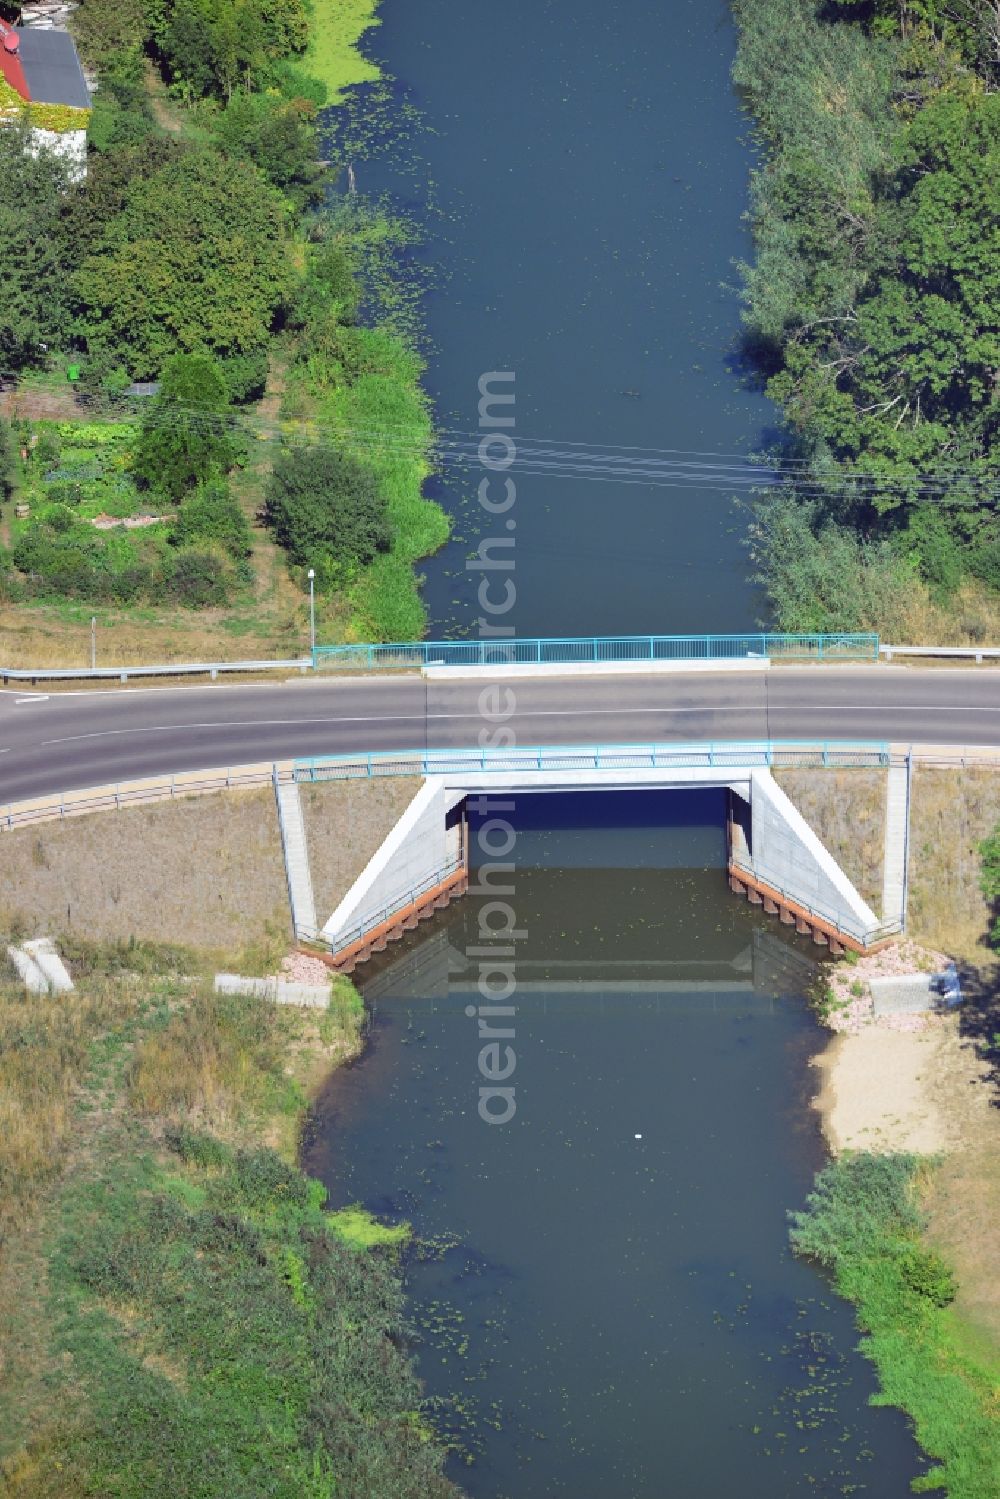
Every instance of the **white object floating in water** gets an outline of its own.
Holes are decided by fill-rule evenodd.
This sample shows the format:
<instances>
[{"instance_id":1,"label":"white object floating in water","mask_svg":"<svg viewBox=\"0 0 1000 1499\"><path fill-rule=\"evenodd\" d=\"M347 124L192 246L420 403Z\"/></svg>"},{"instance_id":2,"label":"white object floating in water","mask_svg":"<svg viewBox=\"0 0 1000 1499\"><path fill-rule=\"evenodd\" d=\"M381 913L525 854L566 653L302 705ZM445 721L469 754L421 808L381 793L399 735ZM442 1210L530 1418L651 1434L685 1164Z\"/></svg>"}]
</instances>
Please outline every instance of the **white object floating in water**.
<instances>
[{"instance_id":1,"label":"white object floating in water","mask_svg":"<svg viewBox=\"0 0 1000 1499\"><path fill-rule=\"evenodd\" d=\"M640 1133L636 1133L634 1137L637 1141L642 1139L642 1134Z\"/></svg>"}]
</instances>

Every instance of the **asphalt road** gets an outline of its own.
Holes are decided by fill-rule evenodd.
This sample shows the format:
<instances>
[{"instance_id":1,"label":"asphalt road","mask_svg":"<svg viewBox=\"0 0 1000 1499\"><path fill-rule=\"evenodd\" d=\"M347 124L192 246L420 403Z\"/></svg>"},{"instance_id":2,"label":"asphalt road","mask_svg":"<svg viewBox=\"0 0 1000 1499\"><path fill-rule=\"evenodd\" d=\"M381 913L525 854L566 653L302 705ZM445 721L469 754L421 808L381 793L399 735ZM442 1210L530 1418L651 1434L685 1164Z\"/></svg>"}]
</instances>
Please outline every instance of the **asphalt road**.
<instances>
[{"instance_id":1,"label":"asphalt road","mask_svg":"<svg viewBox=\"0 0 1000 1499\"><path fill-rule=\"evenodd\" d=\"M473 680L442 682L407 676L170 688L133 687L68 693L0 691L0 802L150 775L342 751L476 745L484 720L479 701L489 685ZM783 668L757 673L684 673L509 680L516 706L510 722L521 745L768 739L853 739L1000 747L1000 671L874 666Z\"/></svg>"}]
</instances>

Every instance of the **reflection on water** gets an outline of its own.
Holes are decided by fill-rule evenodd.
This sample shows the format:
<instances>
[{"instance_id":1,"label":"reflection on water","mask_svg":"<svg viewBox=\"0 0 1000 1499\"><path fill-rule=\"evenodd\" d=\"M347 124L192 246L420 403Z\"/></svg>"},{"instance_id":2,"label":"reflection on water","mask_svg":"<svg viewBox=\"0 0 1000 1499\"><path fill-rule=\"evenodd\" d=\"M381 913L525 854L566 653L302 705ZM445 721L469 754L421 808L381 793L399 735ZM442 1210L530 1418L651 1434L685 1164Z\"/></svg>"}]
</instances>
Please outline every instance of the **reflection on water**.
<instances>
[{"instance_id":1,"label":"reflection on water","mask_svg":"<svg viewBox=\"0 0 1000 1499\"><path fill-rule=\"evenodd\" d=\"M518 802L514 906L529 935L518 947L516 1008L517 1114L507 1127L487 1127L478 1116L474 960L481 897L469 896L369 966L364 986L373 1014L371 1046L361 1063L332 1079L306 1165L328 1182L335 1204L360 1200L377 1212L410 1219L422 1244L407 1266L421 1370L438 1424L456 1442L455 1478L482 1499L546 1499L549 1495L769 1499L783 1495L861 1493L878 1499L901 1499L920 1464L902 1415L868 1408L873 1371L853 1350L857 1338L849 1308L832 1298L824 1279L788 1254L786 1208L800 1204L823 1157L809 1103L809 1058L822 1040L801 996L814 972L814 950L729 895L722 872L721 797L628 795L624 797L523 797Z\"/></svg>"}]
</instances>

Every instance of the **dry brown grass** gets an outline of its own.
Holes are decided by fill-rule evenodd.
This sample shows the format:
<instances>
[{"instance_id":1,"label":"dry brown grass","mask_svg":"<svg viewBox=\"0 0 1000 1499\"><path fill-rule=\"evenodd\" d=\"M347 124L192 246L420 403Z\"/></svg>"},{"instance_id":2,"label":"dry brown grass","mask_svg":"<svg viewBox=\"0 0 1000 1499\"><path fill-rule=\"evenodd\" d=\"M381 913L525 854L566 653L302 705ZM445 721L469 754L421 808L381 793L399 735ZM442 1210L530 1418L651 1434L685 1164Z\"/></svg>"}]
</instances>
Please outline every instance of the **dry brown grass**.
<instances>
[{"instance_id":1,"label":"dry brown grass","mask_svg":"<svg viewBox=\"0 0 1000 1499\"><path fill-rule=\"evenodd\" d=\"M165 804L98 813L4 833L0 856L0 916L34 935L40 931L80 933L101 940L137 938L215 950L238 951L271 929L286 943L290 936L286 881L274 797L270 789L218 793Z\"/></svg>"},{"instance_id":2,"label":"dry brown grass","mask_svg":"<svg viewBox=\"0 0 1000 1499\"><path fill-rule=\"evenodd\" d=\"M354 987L342 976L336 981L329 1011L299 1010L241 996L219 996L202 984L185 997L166 1026L148 1033L136 1047L127 1071L127 1095L130 1106L140 1114L159 1123L206 1128L222 1138L238 1144L268 1144L294 1161L304 1101L335 1066L359 1048L363 1009Z\"/></svg>"},{"instance_id":3,"label":"dry brown grass","mask_svg":"<svg viewBox=\"0 0 1000 1499\"><path fill-rule=\"evenodd\" d=\"M330 782L302 786L301 791L318 919L321 924L327 919L410 803L421 785L419 778L387 778L372 781Z\"/></svg>"},{"instance_id":4,"label":"dry brown grass","mask_svg":"<svg viewBox=\"0 0 1000 1499\"><path fill-rule=\"evenodd\" d=\"M90 605L0 604L0 663L13 668L91 666L90 615L97 616L97 665L120 666L179 662L298 658L308 653L308 609L281 567L258 551L258 603L243 611L203 610L147 610L132 612Z\"/></svg>"},{"instance_id":5,"label":"dry brown grass","mask_svg":"<svg viewBox=\"0 0 1000 1499\"><path fill-rule=\"evenodd\" d=\"M1000 770L977 768L953 770L918 767L914 770L911 803L909 928L914 938L952 953L956 958L982 963L986 958L985 938L991 914L979 888L980 860L978 845L1000 822Z\"/></svg>"},{"instance_id":6,"label":"dry brown grass","mask_svg":"<svg viewBox=\"0 0 1000 1499\"><path fill-rule=\"evenodd\" d=\"M887 613L887 601L872 597L870 618L858 623L858 628L876 630L885 642L892 644L987 645L1000 643L1000 597L973 579L967 579L948 604L941 605L934 603L925 584L915 579L905 593L894 596Z\"/></svg>"},{"instance_id":7,"label":"dry brown grass","mask_svg":"<svg viewBox=\"0 0 1000 1499\"><path fill-rule=\"evenodd\" d=\"M878 912L881 908L887 773L881 770L853 769L821 769L817 770L775 770L774 778L869 904Z\"/></svg>"},{"instance_id":8,"label":"dry brown grass","mask_svg":"<svg viewBox=\"0 0 1000 1499\"><path fill-rule=\"evenodd\" d=\"M1000 1365L1000 1279L996 1276L1000 1257L1000 1113L995 1106L994 1086L986 1065L977 1058L973 1044L960 1037L958 1019L948 1021L945 1043L937 1055L933 1080L928 1083L938 1107L948 1119L952 1145L930 1179L924 1204L929 1214L929 1235L955 1268L959 1289L953 1310L971 1354L988 1354L995 1366Z\"/></svg>"},{"instance_id":9,"label":"dry brown grass","mask_svg":"<svg viewBox=\"0 0 1000 1499\"><path fill-rule=\"evenodd\" d=\"M78 1101L81 1082L91 1062L91 1046L96 1036L123 1022L134 1013L139 999L135 987L125 982L99 981L82 993L67 997L27 996L21 987L4 979L0 980L0 1247L13 1227L22 1223L30 1201L44 1183L61 1170L66 1146L79 1128Z\"/></svg>"}]
</instances>

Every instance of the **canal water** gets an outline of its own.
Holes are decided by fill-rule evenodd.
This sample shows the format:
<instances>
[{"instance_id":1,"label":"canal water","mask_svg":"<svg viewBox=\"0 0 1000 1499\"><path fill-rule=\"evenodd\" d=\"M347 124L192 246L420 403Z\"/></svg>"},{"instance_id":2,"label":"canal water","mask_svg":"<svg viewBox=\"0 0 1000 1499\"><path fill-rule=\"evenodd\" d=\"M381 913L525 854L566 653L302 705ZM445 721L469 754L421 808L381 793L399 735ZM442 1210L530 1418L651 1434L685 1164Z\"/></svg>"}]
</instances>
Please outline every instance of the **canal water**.
<instances>
[{"instance_id":1,"label":"canal water","mask_svg":"<svg viewBox=\"0 0 1000 1499\"><path fill-rule=\"evenodd\" d=\"M727 893L720 797L523 797L517 802L514 905L526 934L517 944L515 1118L493 1127L478 1116L477 947L484 896L467 896L358 973L373 1018L365 1057L333 1077L320 1103L304 1165L327 1182L335 1205L356 1202L415 1229L406 1271L419 1367L437 1429L454 1445L448 1471L474 1499L716 1499L855 1494L902 1499L923 1464L901 1413L869 1407L874 1371L857 1352L853 1314L815 1269L789 1255L787 1210L801 1205L825 1156L810 1100L810 1059L824 1041L803 997L814 976L814 950ZM776 412L740 373L735 260L751 253L743 217L752 157L747 123L729 80L735 40L726 0L510 0L502 9L446 0L385 0L368 48L394 81L391 115L415 105L418 124L389 152L353 154L358 189L404 209L423 227L430 392L444 434L476 433L481 375L516 372L515 441L581 445L573 479L515 472L516 530L504 533L476 504L480 472L447 466L430 487L455 516L455 541L424 565L431 635L478 634L477 575L464 560L488 534L515 537L517 604L502 622L523 635L721 632L751 628L764 609L747 576L746 513L690 477L671 488L594 481L586 452L622 446L696 455L750 453L768 443Z\"/></svg>"},{"instance_id":2,"label":"canal water","mask_svg":"<svg viewBox=\"0 0 1000 1499\"><path fill-rule=\"evenodd\" d=\"M471 894L358 972L373 1016L370 1044L361 1062L335 1075L320 1103L304 1165L327 1182L335 1206L358 1201L389 1220L410 1220L418 1240L406 1271L419 1367L438 1429L456 1443L449 1471L474 1499L663 1499L774 1499L809 1494L902 1499L922 1465L902 1414L868 1406L874 1371L857 1352L852 1312L814 1268L789 1255L786 1211L802 1204L825 1154L808 1098L813 1081L808 1062L824 1039L802 996L814 975L814 949L727 892L722 793L520 797L511 818L516 830L513 906L526 933L517 943L514 1037L516 1114L506 1126L484 1124L478 1110L477 968L485 896Z\"/></svg>"},{"instance_id":3,"label":"canal water","mask_svg":"<svg viewBox=\"0 0 1000 1499\"><path fill-rule=\"evenodd\" d=\"M734 261L751 253L744 215L751 161L747 122L729 79L735 38L726 0L509 0L503 7L471 6L464 0L382 0L380 25L366 45L396 82L396 115L408 101L421 117L404 148L379 157L361 150L353 162L360 191L407 209L427 233L422 255L435 273L424 311L432 348L426 382L445 432L477 432L480 375L508 369L516 374L515 438L580 444L574 478L522 474L516 469L516 605L502 621L524 636L723 632L752 628L765 606L747 579L746 514L734 509L732 496L681 478L673 488L594 480L587 451L615 446L728 454L758 451L775 421L775 409L741 377L737 352L740 324ZM431 637L478 632L477 575L465 571L466 555L502 524L485 516L475 497L482 472L448 467L428 487L456 517L455 540L423 565Z\"/></svg>"}]
</instances>

